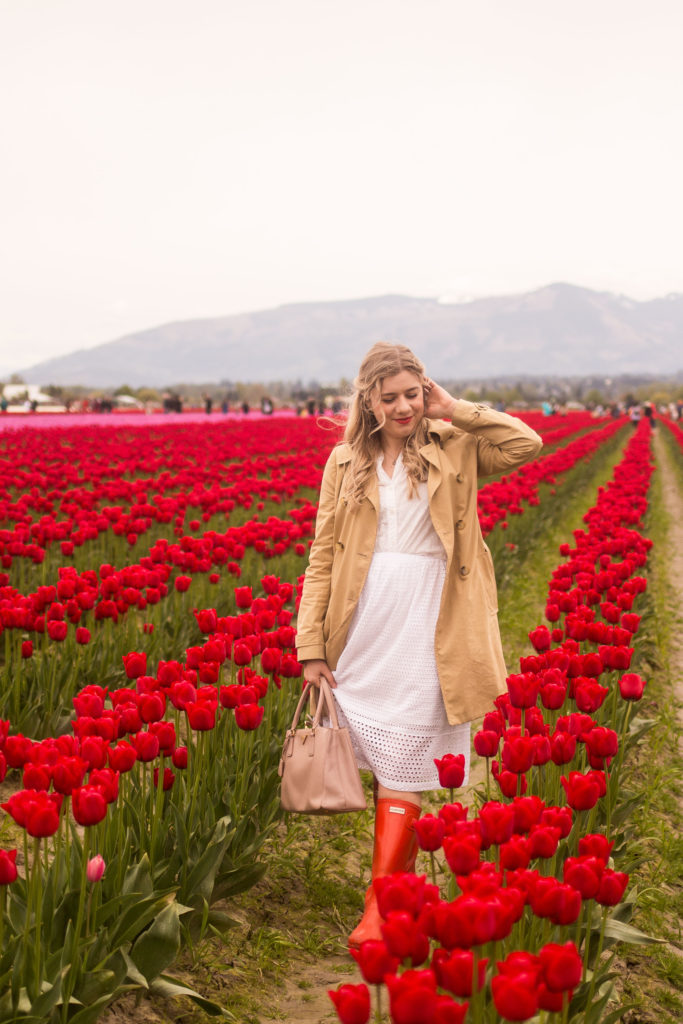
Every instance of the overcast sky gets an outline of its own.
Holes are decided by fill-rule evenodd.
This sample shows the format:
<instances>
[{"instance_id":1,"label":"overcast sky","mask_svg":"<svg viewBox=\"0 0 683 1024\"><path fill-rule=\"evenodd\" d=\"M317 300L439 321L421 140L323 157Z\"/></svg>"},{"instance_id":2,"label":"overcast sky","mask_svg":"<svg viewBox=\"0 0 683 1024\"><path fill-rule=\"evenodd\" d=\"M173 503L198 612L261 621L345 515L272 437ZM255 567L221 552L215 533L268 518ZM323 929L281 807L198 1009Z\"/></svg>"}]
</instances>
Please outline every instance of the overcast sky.
<instances>
[{"instance_id":1,"label":"overcast sky","mask_svg":"<svg viewBox=\"0 0 683 1024\"><path fill-rule=\"evenodd\" d=\"M171 320L236 313L285 303L399 293L463 298L526 290L559 280L644 298L683 290L683 133L681 129L683 5L677 0L220 0L0 0L0 367L21 366Z\"/></svg>"}]
</instances>

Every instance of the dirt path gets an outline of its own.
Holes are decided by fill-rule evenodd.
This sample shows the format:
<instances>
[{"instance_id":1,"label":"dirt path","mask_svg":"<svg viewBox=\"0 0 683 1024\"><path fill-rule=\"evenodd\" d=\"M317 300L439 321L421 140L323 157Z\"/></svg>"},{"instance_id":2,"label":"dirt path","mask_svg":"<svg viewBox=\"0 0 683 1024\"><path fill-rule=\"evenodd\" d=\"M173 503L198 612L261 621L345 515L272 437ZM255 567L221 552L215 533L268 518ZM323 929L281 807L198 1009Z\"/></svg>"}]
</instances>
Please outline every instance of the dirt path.
<instances>
[{"instance_id":1,"label":"dirt path","mask_svg":"<svg viewBox=\"0 0 683 1024\"><path fill-rule=\"evenodd\" d=\"M658 432L654 442L654 450L661 477L662 492L664 503L669 519L668 529L669 533L668 553L669 557L669 582L676 595L672 612L679 627L683 625L680 609L683 608L683 497L676 474L672 465L670 453L660 434ZM672 678L675 689L679 727L679 749L683 754L683 628L676 628L672 631L670 654L671 660Z\"/></svg>"}]
</instances>

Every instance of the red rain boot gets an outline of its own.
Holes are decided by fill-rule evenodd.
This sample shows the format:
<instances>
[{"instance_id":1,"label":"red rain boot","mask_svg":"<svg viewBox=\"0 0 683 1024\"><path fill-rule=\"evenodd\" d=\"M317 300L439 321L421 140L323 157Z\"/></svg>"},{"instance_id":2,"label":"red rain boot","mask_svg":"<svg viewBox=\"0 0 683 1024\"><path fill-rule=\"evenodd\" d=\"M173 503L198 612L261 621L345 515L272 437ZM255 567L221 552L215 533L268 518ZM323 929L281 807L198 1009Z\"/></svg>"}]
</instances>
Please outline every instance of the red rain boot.
<instances>
[{"instance_id":1,"label":"red rain boot","mask_svg":"<svg viewBox=\"0 0 683 1024\"><path fill-rule=\"evenodd\" d=\"M416 804L400 799L381 798L377 801L372 870L372 880L398 872L413 871L418 848L414 827L415 820L420 817L421 809ZM383 922L378 909L373 884L365 894L365 909L362 919L349 937L349 947L359 948L362 942L372 939L381 939L381 926Z\"/></svg>"}]
</instances>

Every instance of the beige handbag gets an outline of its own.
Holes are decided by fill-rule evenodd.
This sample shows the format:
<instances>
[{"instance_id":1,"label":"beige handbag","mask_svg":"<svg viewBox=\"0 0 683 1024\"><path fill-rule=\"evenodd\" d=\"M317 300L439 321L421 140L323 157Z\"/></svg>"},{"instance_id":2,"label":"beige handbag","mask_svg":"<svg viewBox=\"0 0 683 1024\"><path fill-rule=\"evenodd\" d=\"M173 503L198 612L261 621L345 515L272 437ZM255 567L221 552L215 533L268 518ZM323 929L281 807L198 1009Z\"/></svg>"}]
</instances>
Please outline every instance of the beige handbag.
<instances>
[{"instance_id":1,"label":"beige handbag","mask_svg":"<svg viewBox=\"0 0 683 1024\"><path fill-rule=\"evenodd\" d=\"M310 724L297 729L304 705L312 684L308 683L302 693L290 728L287 732L279 768L281 780L281 803L284 810L310 814L332 814L366 809L367 805L348 729L339 726L335 702L328 683L322 678L315 716ZM321 725L321 719L326 705L331 726Z\"/></svg>"}]
</instances>

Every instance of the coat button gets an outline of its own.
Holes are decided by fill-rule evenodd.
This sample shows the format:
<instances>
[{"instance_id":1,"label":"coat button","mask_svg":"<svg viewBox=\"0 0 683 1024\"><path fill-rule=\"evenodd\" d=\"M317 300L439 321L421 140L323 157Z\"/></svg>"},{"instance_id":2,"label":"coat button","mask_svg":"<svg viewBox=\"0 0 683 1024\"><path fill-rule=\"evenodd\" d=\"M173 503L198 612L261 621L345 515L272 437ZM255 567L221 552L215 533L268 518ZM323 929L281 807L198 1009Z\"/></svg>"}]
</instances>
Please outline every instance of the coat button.
<instances>
[{"instance_id":1,"label":"coat button","mask_svg":"<svg viewBox=\"0 0 683 1024\"><path fill-rule=\"evenodd\" d=\"M465 527L465 521L461 519L457 521L455 525L457 530L463 530Z\"/></svg>"},{"instance_id":2,"label":"coat button","mask_svg":"<svg viewBox=\"0 0 683 1024\"><path fill-rule=\"evenodd\" d=\"M463 578L469 575L469 571L471 571L464 565L460 567L460 574Z\"/></svg>"},{"instance_id":3,"label":"coat button","mask_svg":"<svg viewBox=\"0 0 683 1024\"><path fill-rule=\"evenodd\" d=\"M336 546L337 550L343 551L344 549L344 544L340 541L336 541Z\"/></svg>"},{"instance_id":4,"label":"coat button","mask_svg":"<svg viewBox=\"0 0 683 1024\"><path fill-rule=\"evenodd\" d=\"M464 477L462 473L458 472L456 475L456 480L459 484L460 483L464 482Z\"/></svg>"}]
</instances>

